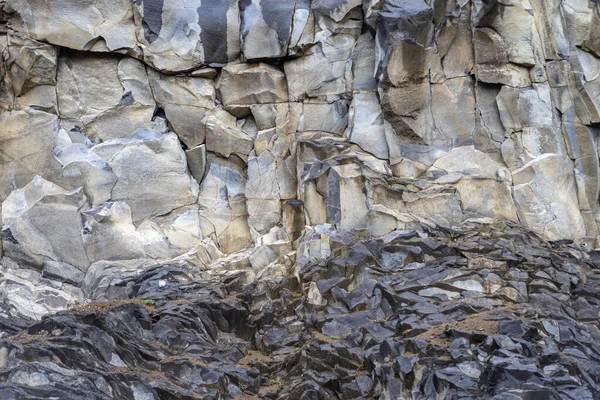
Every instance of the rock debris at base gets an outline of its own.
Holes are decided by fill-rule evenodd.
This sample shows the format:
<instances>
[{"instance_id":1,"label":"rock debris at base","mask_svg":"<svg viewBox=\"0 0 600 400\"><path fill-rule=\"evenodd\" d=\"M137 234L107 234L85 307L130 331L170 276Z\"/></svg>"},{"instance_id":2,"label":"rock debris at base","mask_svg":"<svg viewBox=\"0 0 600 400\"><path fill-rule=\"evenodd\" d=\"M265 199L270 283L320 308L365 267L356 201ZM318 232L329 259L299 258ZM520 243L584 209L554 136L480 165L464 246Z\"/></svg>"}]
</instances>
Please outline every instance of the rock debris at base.
<instances>
[{"instance_id":1,"label":"rock debris at base","mask_svg":"<svg viewBox=\"0 0 600 400\"><path fill-rule=\"evenodd\" d=\"M340 233L328 227L306 233L301 239L298 265L280 265L270 273L248 279L248 259L218 265L204 272L176 262L118 276L120 291L105 292L102 301L72 306L69 310L43 317L41 321L1 321L7 334L0 342L0 398L5 399L342 399L594 399L600 397L600 332L598 328L600 259L566 243L550 244L518 228L509 226L501 228L480 227L476 233L455 236L437 232L398 231L377 239L364 238L366 232ZM316 250L314 235L320 236L321 247Z\"/></svg>"}]
</instances>

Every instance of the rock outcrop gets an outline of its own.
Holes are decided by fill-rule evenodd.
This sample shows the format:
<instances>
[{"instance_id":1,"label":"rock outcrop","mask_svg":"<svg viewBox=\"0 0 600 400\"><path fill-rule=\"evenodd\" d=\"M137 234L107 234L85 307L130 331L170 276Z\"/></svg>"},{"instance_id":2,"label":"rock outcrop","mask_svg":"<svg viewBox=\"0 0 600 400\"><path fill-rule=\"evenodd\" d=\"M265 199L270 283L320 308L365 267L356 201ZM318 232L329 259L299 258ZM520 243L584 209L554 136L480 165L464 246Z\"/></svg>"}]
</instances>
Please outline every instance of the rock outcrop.
<instances>
[{"instance_id":1,"label":"rock outcrop","mask_svg":"<svg viewBox=\"0 0 600 400\"><path fill-rule=\"evenodd\" d=\"M307 230L299 241L296 265L276 263L256 269L257 254L237 254L202 271L179 260L157 265L113 264L86 274L82 295L97 301L87 304L72 302L69 309L34 322L35 315L19 309L20 318L0 319L0 326L9 337L0 339L0 394L2 398L134 399L299 398L333 399L376 398L453 399L598 398L600 390L596 377L600 371L598 276L600 262L596 253L593 258L573 245L552 245L514 226L477 226L478 233L454 236L438 232L398 231L372 240L367 230L342 233L329 224ZM0 288L12 294L7 300L19 305L19 297L49 296L53 289L43 286L41 278L17 276L6 270ZM44 267L44 278L59 268L67 286L66 268L54 265ZM68 282L76 282L82 275L71 274ZM106 286L107 275L119 281Z\"/></svg>"},{"instance_id":2,"label":"rock outcrop","mask_svg":"<svg viewBox=\"0 0 600 400\"><path fill-rule=\"evenodd\" d=\"M0 337L9 337L0 349L0 398L208 398L256 395L272 398L530 398L597 398L600 394L594 375L599 367L597 350L596 249L600 249L600 3L590 0L284 0L0 0ZM477 334L471 318L491 329Z\"/></svg>"}]
</instances>

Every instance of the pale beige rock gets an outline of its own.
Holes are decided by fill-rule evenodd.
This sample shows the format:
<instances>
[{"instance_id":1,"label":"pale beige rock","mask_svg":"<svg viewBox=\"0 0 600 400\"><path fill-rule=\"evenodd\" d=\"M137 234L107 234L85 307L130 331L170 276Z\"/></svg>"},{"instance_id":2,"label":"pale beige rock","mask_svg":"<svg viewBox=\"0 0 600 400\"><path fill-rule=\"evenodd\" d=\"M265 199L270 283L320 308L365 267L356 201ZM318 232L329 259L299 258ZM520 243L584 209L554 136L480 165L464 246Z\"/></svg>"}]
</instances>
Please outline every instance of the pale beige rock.
<instances>
[{"instance_id":1,"label":"pale beige rock","mask_svg":"<svg viewBox=\"0 0 600 400\"><path fill-rule=\"evenodd\" d=\"M252 0L249 2L242 3L241 22L243 29L241 33L242 37L242 50L247 60L271 58L278 58L286 56L292 27L293 17L296 5L295 0L280 3L274 8L271 3L265 3L258 0ZM263 4L268 6L263 8Z\"/></svg>"},{"instance_id":2,"label":"pale beige rock","mask_svg":"<svg viewBox=\"0 0 600 400\"><path fill-rule=\"evenodd\" d=\"M21 318L25 317L37 320L48 314L52 314L63 310L74 304L84 300L84 294L80 289L70 284L45 279L39 271L21 268L13 263L8 263L5 257L0 276L0 289L2 301L5 306L5 312Z\"/></svg>"},{"instance_id":3,"label":"pale beige rock","mask_svg":"<svg viewBox=\"0 0 600 400\"><path fill-rule=\"evenodd\" d=\"M342 135L348 126L349 116L349 103L345 100L338 100L332 103L303 102L302 107L302 113L299 120L297 129L300 131L322 131Z\"/></svg>"},{"instance_id":4,"label":"pale beige rock","mask_svg":"<svg viewBox=\"0 0 600 400\"><path fill-rule=\"evenodd\" d=\"M467 177L490 179L497 179L505 169L504 165L497 162L484 153L476 149L472 146L463 146L452 149L438 158L428 172L431 176L435 170L441 170L447 173L459 173Z\"/></svg>"},{"instance_id":5,"label":"pale beige rock","mask_svg":"<svg viewBox=\"0 0 600 400\"><path fill-rule=\"evenodd\" d=\"M521 223L550 240L557 240L561 238L578 239L586 234L584 222L579 209L572 162L567 158L553 154L543 154L519 169L512 172L514 184L513 195Z\"/></svg>"},{"instance_id":6,"label":"pale beige rock","mask_svg":"<svg viewBox=\"0 0 600 400\"><path fill-rule=\"evenodd\" d=\"M117 74L125 92L130 92L134 101L141 104L153 106L156 104L154 99L146 69L143 63L132 58L128 57L124 57L118 62L117 69ZM152 74L154 70L150 70Z\"/></svg>"},{"instance_id":7,"label":"pale beige rock","mask_svg":"<svg viewBox=\"0 0 600 400\"><path fill-rule=\"evenodd\" d=\"M352 54L353 88L353 90L374 90L377 86L377 82L375 78L376 58L376 43L371 33L368 32L361 35L357 41Z\"/></svg>"},{"instance_id":8,"label":"pale beige rock","mask_svg":"<svg viewBox=\"0 0 600 400\"><path fill-rule=\"evenodd\" d=\"M247 221L248 217L245 194L246 178L242 172L243 166L240 162L230 159L225 159L210 155L208 159L209 165L208 170L204 179L200 186L198 201L200 208L200 224L203 236L213 236L221 251L228 254L242 249L251 243L252 239Z\"/></svg>"},{"instance_id":9,"label":"pale beige rock","mask_svg":"<svg viewBox=\"0 0 600 400\"><path fill-rule=\"evenodd\" d=\"M154 114L155 106L133 103L135 104L117 106L104 112L88 122L82 130L84 134L96 142L107 141L112 139L132 137L135 132L146 128L153 128L154 124L152 118Z\"/></svg>"},{"instance_id":10,"label":"pale beige rock","mask_svg":"<svg viewBox=\"0 0 600 400\"><path fill-rule=\"evenodd\" d=\"M596 80L600 75L600 59L596 57L592 54L582 50L577 49L577 59L581 66L582 71L584 75L586 81L590 82Z\"/></svg>"},{"instance_id":11,"label":"pale beige rock","mask_svg":"<svg viewBox=\"0 0 600 400\"><path fill-rule=\"evenodd\" d=\"M152 126L151 119L154 113L155 103L151 96L145 69L139 61L123 59L117 56L102 54L67 52L59 58L57 87L59 111L64 125L83 127L83 132L96 141L104 141L116 138L129 138L136 130Z\"/></svg>"},{"instance_id":12,"label":"pale beige rock","mask_svg":"<svg viewBox=\"0 0 600 400\"><path fill-rule=\"evenodd\" d=\"M389 159L389 152L385 133L384 118L375 92L361 92L354 95L352 105L350 109L350 124L348 128L347 136L352 143L356 143L364 150L382 159Z\"/></svg>"},{"instance_id":13,"label":"pale beige rock","mask_svg":"<svg viewBox=\"0 0 600 400\"><path fill-rule=\"evenodd\" d=\"M144 249L147 257L163 260L169 260L178 257L184 257L193 256L190 261L195 265L205 266L222 255L212 240L204 237L201 225L201 220L197 204L178 209L167 215L144 221L136 230L143 239Z\"/></svg>"},{"instance_id":14,"label":"pale beige rock","mask_svg":"<svg viewBox=\"0 0 600 400\"><path fill-rule=\"evenodd\" d=\"M8 39L6 67L9 73L12 86L12 91L15 96L22 96L34 87L44 85L48 85L52 86L56 84L57 58L58 54L57 49L53 46L32 40L24 36L15 34L9 34Z\"/></svg>"},{"instance_id":15,"label":"pale beige rock","mask_svg":"<svg viewBox=\"0 0 600 400\"><path fill-rule=\"evenodd\" d=\"M551 107L552 102L548 85L539 85L530 89L519 89L503 87L497 99L501 118L503 124L507 130L520 130L524 127L545 126L551 126L553 123L553 115Z\"/></svg>"},{"instance_id":16,"label":"pale beige rock","mask_svg":"<svg viewBox=\"0 0 600 400\"><path fill-rule=\"evenodd\" d=\"M308 222L312 225L327 223L334 225L344 231L366 227L368 211L366 195L364 191L365 179L356 164L346 164L332 167L326 174L314 176L311 174L303 179L301 191L301 198L304 202Z\"/></svg>"},{"instance_id":17,"label":"pale beige rock","mask_svg":"<svg viewBox=\"0 0 600 400\"><path fill-rule=\"evenodd\" d=\"M269 151L265 151L258 156L252 155L248 161L248 180L246 184L246 197L258 199L282 199L282 195L285 196L280 189L284 186L284 182L278 182L278 166L274 155Z\"/></svg>"},{"instance_id":18,"label":"pale beige rock","mask_svg":"<svg viewBox=\"0 0 600 400\"><path fill-rule=\"evenodd\" d=\"M449 139L470 137L475 128L475 98L472 77L450 79L443 83L437 84L431 86L431 98L432 96L431 110L435 124L442 138ZM428 144L436 144L444 141L437 138Z\"/></svg>"},{"instance_id":19,"label":"pale beige rock","mask_svg":"<svg viewBox=\"0 0 600 400\"><path fill-rule=\"evenodd\" d=\"M570 56L569 41L566 36L566 29L564 13L562 4L537 0L530 0L531 4L526 10L533 15L536 23L535 29L539 36L539 40L536 44L534 36L535 49L540 48L540 53L543 53L545 59L560 59Z\"/></svg>"},{"instance_id":20,"label":"pale beige rock","mask_svg":"<svg viewBox=\"0 0 600 400\"><path fill-rule=\"evenodd\" d=\"M237 121L235 117L223 110L218 110L211 113L203 119L203 123L206 127L206 147L207 151L213 152L224 157L229 157L232 153L244 158L250 154L254 145L252 138L243 131L237 125Z\"/></svg>"},{"instance_id":21,"label":"pale beige rock","mask_svg":"<svg viewBox=\"0 0 600 400\"><path fill-rule=\"evenodd\" d=\"M593 17L591 4L587 1L583 0L566 0L563 5L563 8L568 28L572 28L571 39L576 46L580 46L590 35L592 19Z\"/></svg>"},{"instance_id":22,"label":"pale beige rock","mask_svg":"<svg viewBox=\"0 0 600 400\"><path fill-rule=\"evenodd\" d=\"M177 252L182 254L189 249L200 245L202 239L200 227L198 210L196 206L184 211L185 212L176 213L163 218L159 218L160 225L164 236L173 247L185 250Z\"/></svg>"},{"instance_id":23,"label":"pale beige rock","mask_svg":"<svg viewBox=\"0 0 600 400\"><path fill-rule=\"evenodd\" d=\"M506 5L499 4L497 13L492 23L492 27L501 37L506 47L509 62L526 66L532 66L536 64L536 58L534 54L534 49L536 42L535 20L522 4Z\"/></svg>"},{"instance_id":24,"label":"pale beige rock","mask_svg":"<svg viewBox=\"0 0 600 400\"><path fill-rule=\"evenodd\" d=\"M8 0L6 4L7 12L14 11L12 22L15 28L22 32L27 32L32 38L49 42L57 45L74 49L88 50L94 45L96 41L101 40L109 51L125 48L133 49L136 44L133 16L132 3L127 0L113 0L100 2L89 0L84 0L74 3L62 0Z\"/></svg>"},{"instance_id":25,"label":"pale beige rock","mask_svg":"<svg viewBox=\"0 0 600 400\"><path fill-rule=\"evenodd\" d=\"M431 62L432 50L411 41L402 41L394 47L391 53L387 69L387 75L390 81L394 86L398 86L404 83L423 79L428 76Z\"/></svg>"},{"instance_id":26,"label":"pale beige rock","mask_svg":"<svg viewBox=\"0 0 600 400\"><path fill-rule=\"evenodd\" d=\"M281 201L278 199L264 199L248 198L247 202L248 214L248 224L252 231L257 233L255 235L265 234L272 228L281 223Z\"/></svg>"},{"instance_id":27,"label":"pale beige rock","mask_svg":"<svg viewBox=\"0 0 600 400\"><path fill-rule=\"evenodd\" d=\"M55 86L48 85L34 86L24 94L14 99L14 108L15 110L31 108L53 114L58 114L58 106L56 90Z\"/></svg>"},{"instance_id":28,"label":"pale beige rock","mask_svg":"<svg viewBox=\"0 0 600 400\"><path fill-rule=\"evenodd\" d=\"M117 181L117 177L113 173L107 162L94 153L85 145L76 143L65 146L56 152L56 157L60 162L62 166L62 173L55 178L57 183L63 187L69 189L74 189L82 187L85 195L91 205L98 205L111 199L111 191Z\"/></svg>"},{"instance_id":29,"label":"pale beige rock","mask_svg":"<svg viewBox=\"0 0 600 400\"><path fill-rule=\"evenodd\" d=\"M400 88L390 88L385 92L382 105L386 106L394 114L400 116L410 116L411 114L419 112L425 105L428 102L431 95L429 82L425 81L418 82L409 84Z\"/></svg>"},{"instance_id":30,"label":"pale beige rock","mask_svg":"<svg viewBox=\"0 0 600 400\"><path fill-rule=\"evenodd\" d=\"M295 60L287 61L284 65L285 72L289 89L290 100L298 101L308 97L333 96L351 92L352 88L352 78L351 61L352 50L356 40L353 36L341 34L329 37L321 43L312 47L305 52L303 56Z\"/></svg>"},{"instance_id":31,"label":"pale beige rock","mask_svg":"<svg viewBox=\"0 0 600 400\"><path fill-rule=\"evenodd\" d=\"M70 52L59 57L57 90L60 114L62 118L76 120L86 124L103 112L119 104L124 93L123 87L119 79L118 68L120 57L110 55Z\"/></svg>"},{"instance_id":32,"label":"pale beige rock","mask_svg":"<svg viewBox=\"0 0 600 400\"><path fill-rule=\"evenodd\" d=\"M92 263L102 260L126 260L142 258L145 256L143 239L141 235L137 233L132 218L132 213L130 207L123 201L104 203L102 206L84 211L82 215L83 216L85 232L84 237L85 248L88 257Z\"/></svg>"},{"instance_id":33,"label":"pale beige rock","mask_svg":"<svg viewBox=\"0 0 600 400\"><path fill-rule=\"evenodd\" d=\"M274 103L288 101L288 89L284 73L275 67L264 63L257 64L231 64L223 69L217 83L217 90L222 103L228 105L235 104Z\"/></svg>"},{"instance_id":34,"label":"pale beige rock","mask_svg":"<svg viewBox=\"0 0 600 400\"><path fill-rule=\"evenodd\" d=\"M531 86L531 81L529 71L526 67L519 66L511 63L497 65L479 64L476 67L476 79L481 82L489 83L493 83L505 85L512 87L527 87Z\"/></svg>"},{"instance_id":35,"label":"pale beige rock","mask_svg":"<svg viewBox=\"0 0 600 400\"><path fill-rule=\"evenodd\" d=\"M336 102L331 106L324 108L319 108L319 113L336 114L333 121L324 121L312 120L315 116L309 116L305 119L304 112L306 104L293 102L289 103L261 104L252 105L250 108L257 127L258 132L274 128L272 133L286 135L293 134L302 129L302 124L325 127L330 127L337 130L340 112L333 110L329 107L335 107ZM307 106L307 111L312 107L320 107L319 106Z\"/></svg>"},{"instance_id":36,"label":"pale beige rock","mask_svg":"<svg viewBox=\"0 0 600 400\"><path fill-rule=\"evenodd\" d=\"M190 76L203 78L212 79L216 78L218 74L218 71L214 68L207 67L205 68L201 68L193 71L189 73Z\"/></svg>"},{"instance_id":37,"label":"pale beige rock","mask_svg":"<svg viewBox=\"0 0 600 400\"><path fill-rule=\"evenodd\" d=\"M273 263L278 262L279 258L277 254L267 246L262 245L254 250L250 257L250 262L252 267L256 272L260 272L268 266Z\"/></svg>"},{"instance_id":38,"label":"pale beige rock","mask_svg":"<svg viewBox=\"0 0 600 400\"><path fill-rule=\"evenodd\" d=\"M483 133L482 134L496 142L503 142L505 139L505 130L502 123L496 100L500 90L499 88L493 86L478 84L475 89L475 94L477 101L476 123Z\"/></svg>"},{"instance_id":39,"label":"pale beige rock","mask_svg":"<svg viewBox=\"0 0 600 400\"><path fill-rule=\"evenodd\" d=\"M260 233L265 233L281 221L281 200L295 198L296 180L294 166L290 157L278 165L276 158L271 151L266 151L258 155L251 155L248 161L248 179L246 185L246 195L248 202L249 223L252 229Z\"/></svg>"},{"instance_id":40,"label":"pale beige rock","mask_svg":"<svg viewBox=\"0 0 600 400\"><path fill-rule=\"evenodd\" d=\"M215 99L215 89L212 80L204 78L196 77L176 76L166 75L156 71L150 70L149 75L149 81L154 97L159 104L164 105L171 104L182 105L206 108L213 108Z\"/></svg>"},{"instance_id":41,"label":"pale beige rock","mask_svg":"<svg viewBox=\"0 0 600 400\"><path fill-rule=\"evenodd\" d=\"M504 64L508 62L508 52L506 44L498 32L490 28L478 28L474 30L474 38L473 42L475 54L475 59L478 64Z\"/></svg>"},{"instance_id":42,"label":"pale beige rock","mask_svg":"<svg viewBox=\"0 0 600 400\"><path fill-rule=\"evenodd\" d=\"M460 226L466 219L462 209L462 204L458 195L450 188L442 186L423 191L417 195L405 196L404 200L409 214L426 226L441 226L451 228Z\"/></svg>"},{"instance_id":43,"label":"pale beige rock","mask_svg":"<svg viewBox=\"0 0 600 400\"><path fill-rule=\"evenodd\" d=\"M5 112L0 115L0 172L0 200L5 199L12 190L24 187L37 175L49 177L58 172L59 164L53 154L53 146L59 132L58 120L55 115L30 109L19 111Z\"/></svg>"},{"instance_id":44,"label":"pale beige rock","mask_svg":"<svg viewBox=\"0 0 600 400\"><path fill-rule=\"evenodd\" d=\"M307 295L307 299L308 303L314 306L322 306L326 301L318 289L316 284L315 282L311 282L309 286L309 290Z\"/></svg>"},{"instance_id":45,"label":"pale beige rock","mask_svg":"<svg viewBox=\"0 0 600 400\"><path fill-rule=\"evenodd\" d=\"M459 77L464 77L470 75L475 63L475 58L473 46L473 34L471 24L471 6L466 3L460 6L460 11L457 10L456 14L448 19L445 28L437 38L439 56L442 56L441 63L444 76L448 79Z\"/></svg>"},{"instance_id":46,"label":"pale beige rock","mask_svg":"<svg viewBox=\"0 0 600 400\"><path fill-rule=\"evenodd\" d=\"M13 238L9 241L3 240L4 253L13 259L26 265L41 266L46 260L63 261L83 270L87 269L90 263L85 253L81 234L82 229L79 211L86 200L82 190L67 191L60 187L40 177L36 176L28 185L11 193L2 204L2 236Z\"/></svg>"},{"instance_id":47,"label":"pale beige rock","mask_svg":"<svg viewBox=\"0 0 600 400\"><path fill-rule=\"evenodd\" d=\"M511 188L509 182L496 181L491 179L485 180L463 179L456 186L462 203L463 211L472 215L497 219L501 219L518 222L515 205L511 195Z\"/></svg>"},{"instance_id":48,"label":"pale beige rock","mask_svg":"<svg viewBox=\"0 0 600 400\"><path fill-rule=\"evenodd\" d=\"M215 104L216 92L212 80L196 77L172 76L165 75L152 70L149 75L150 87L159 106L163 107L166 116L173 130L188 148L192 148L204 143L206 135L206 127L203 121L208 110L214 108Z\"/></svg>"},{"instance_id":49,"label":"pale beige rock","mask_svg":"<svg viewBox=\"0 0 600 400\"><path fill-rule=\"evenodd\" d=\"M198 193L198 184L188 173L186 158L184 151L180 146L176 135L172 133L163 134L150 130L138 132L132 139L114 139L96 146L92 150L106 161L111 167L118 180L112 191L112 201L124 201L131 207L134 224L139 224L143 219L153 216L165 214L178 207L191 204L196 200Z\"/></svg>"}]
</instances>

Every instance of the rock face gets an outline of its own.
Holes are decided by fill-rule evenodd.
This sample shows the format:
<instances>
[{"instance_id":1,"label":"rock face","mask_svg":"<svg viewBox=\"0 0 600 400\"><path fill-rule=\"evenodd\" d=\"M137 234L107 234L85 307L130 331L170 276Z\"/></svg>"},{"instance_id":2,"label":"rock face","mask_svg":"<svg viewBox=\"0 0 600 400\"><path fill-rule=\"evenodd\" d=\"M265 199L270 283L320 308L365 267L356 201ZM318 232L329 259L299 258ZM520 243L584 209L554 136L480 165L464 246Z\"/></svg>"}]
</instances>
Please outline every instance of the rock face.
<instances>
[{"instance_id":1,"label":"rock face","mask_svg":"<svg viewBox=\"0 0 600 400\"><path fill-rule=\"evenodd\" d=\"M0 398L208 398L258 395L266 373L276 379L261 397L278 398L597 398L600 392L592 376L598 368L595 288L594 251L600 248L600 128L600 2L581 0L436 1L432 0L0 0L0 339L30 328L0 347ZM90 309L44 317L81 303L133 299L161 300L158 309L139 302L105 305L93 318ZM468 316L485 313L482 324L496 327L482 335L467 327ZM242 359L256 351L272 359L250 366ZM59 348L64 338L81 340L64 351ZM466 237L458 247L443 237ZM447 327L440 345L439 327ZM511 227L503 237L498 226ZM328 360L319 369L313 360Z\"/></svg>"}]
</instances>

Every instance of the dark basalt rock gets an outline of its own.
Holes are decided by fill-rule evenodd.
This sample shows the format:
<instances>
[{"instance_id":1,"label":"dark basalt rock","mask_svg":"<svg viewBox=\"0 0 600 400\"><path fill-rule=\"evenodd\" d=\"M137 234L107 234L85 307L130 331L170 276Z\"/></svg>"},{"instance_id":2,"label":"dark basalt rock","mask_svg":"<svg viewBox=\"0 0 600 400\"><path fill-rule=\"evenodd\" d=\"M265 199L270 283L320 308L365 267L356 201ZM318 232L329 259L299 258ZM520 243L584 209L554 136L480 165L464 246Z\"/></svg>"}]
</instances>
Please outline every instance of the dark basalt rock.
<instances>
[{"instance_id":1,"label":"dark basalt rock","mask_svg":"<svg viewBox=\"0 0 600 400\"><path fill-rule=\"evenodd\" d=\"M596 287L598 264L571 244L549 244L536 237L510 227L503 231L489 230L455 238L436 235L395 234L376 240L342 238L332 258L308 262L297 277L265 277L246 285L236 284L237 277L197 271L181 265L158 266L130 279L131 299L85 304L37 321L4 321L0 326L5 337L0 343L0 399L36 399L57 398L80 399L196 399L231 398L312 399L385 398L438 399L592 399L600 396L600 354L597 310L600 305ZM502 292L516 282L522 283L531 295L513 299ZM318 305L308 300L308 285L313 281L323 301ZM541 278L561 289L559 294L536 284Z\"/></svg>"},{"instance_id":2,"label":"dark basalt rock","mask_svg":"<svg viewBox=\"0 0 600 400\"><path fill-rule=\"evenodd\" d=\"M207 64L224 64L228 62L227 35L227 30L222 28L227 26L227 11L238 0L224 0L217 2L202 2L201 6L197 9L199 24L201 27L201 39Z\"/></svg>"},{"instance_id":3,"label":"dark basalt rock","mask_svg":"<svg viewBox=\"0 0 600 400\"><path fill-rule=\"evenodd\" d=\"M144 19L143 18L144 30L144 34L146 39L150 43L157 39L160 33L162 26L162 16L163 6L164 0L140 0L144 2L143 3Z\"/></svg>"}]
</instances>

